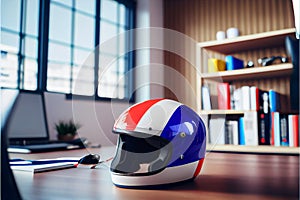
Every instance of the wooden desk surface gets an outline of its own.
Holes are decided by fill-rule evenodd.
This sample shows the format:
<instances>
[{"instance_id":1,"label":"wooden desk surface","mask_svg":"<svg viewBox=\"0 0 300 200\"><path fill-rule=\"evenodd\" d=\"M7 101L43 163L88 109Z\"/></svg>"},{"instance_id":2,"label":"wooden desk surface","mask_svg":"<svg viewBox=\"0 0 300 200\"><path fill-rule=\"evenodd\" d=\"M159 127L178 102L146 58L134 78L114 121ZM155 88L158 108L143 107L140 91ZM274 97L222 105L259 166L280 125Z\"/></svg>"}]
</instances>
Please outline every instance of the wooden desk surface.
<instances>
[{"instance_id":1,"label":"wooden desk surface","mask_svg":"<svg viewBox=\"0 0 300 200\"><path fill-rule=\"evenodd\" d=\"M124 200L143 199L235 199L299 199L299 156L265 155L242 154L220 153L208 153L199 177L193 182L176 185L161 189L149 190L125 189L114 186L111 181L108 166L102 166L96 169L76 168L34 174L27 172L14 172L19 189L23 198L32 200L36 199L40 200L57 199L101 199L108 200L120 199ZM104 160L114 155L114 147L103 147L100 149L76 150L61 152L57 152L38 154L12 154L9 156L14 158L18 157L35 159L42 158L50 158L72 156L83 156L90 152L100 154Z\"/></svg>"}]
</instances>

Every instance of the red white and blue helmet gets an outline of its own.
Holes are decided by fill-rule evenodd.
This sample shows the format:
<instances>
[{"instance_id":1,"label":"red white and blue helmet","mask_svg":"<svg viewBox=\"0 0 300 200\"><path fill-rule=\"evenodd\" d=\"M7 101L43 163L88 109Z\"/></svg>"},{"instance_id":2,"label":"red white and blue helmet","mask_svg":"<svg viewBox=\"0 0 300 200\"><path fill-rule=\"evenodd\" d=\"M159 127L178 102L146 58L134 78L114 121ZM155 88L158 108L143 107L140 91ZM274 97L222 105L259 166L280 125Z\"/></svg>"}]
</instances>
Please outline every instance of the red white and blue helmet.
<instances>
[{"instance_id":1,"label":"red white and blue helmet","mask_svg":"<svg viewBox=\"0 0 300 200\"><path fill-rule=\"evenodd\" d=\"M118 142L115 155L110 168L112 180L115 185L122 187L128 187L151 186L174 183L193 179L199 175L204 160L206 148L206 132L205 126L201 118L190 108L176 101L165 99L154 99L133 105L122 113L116 121L113 128L113 132L119 135Z\"/></svg>"}]
</instances>

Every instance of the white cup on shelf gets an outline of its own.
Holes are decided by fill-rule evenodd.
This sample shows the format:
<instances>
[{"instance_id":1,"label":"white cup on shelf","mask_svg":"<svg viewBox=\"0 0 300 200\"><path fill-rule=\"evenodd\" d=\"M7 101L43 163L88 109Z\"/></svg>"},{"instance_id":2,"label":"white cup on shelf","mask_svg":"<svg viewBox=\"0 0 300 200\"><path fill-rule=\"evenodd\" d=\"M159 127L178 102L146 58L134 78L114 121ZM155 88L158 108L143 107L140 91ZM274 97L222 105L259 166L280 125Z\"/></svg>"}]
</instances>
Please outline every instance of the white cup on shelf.
<instances>
[{"instance_id":1,"label":"white cup on shelf","mask_svg":"<svg viewBox=\"0 0 300 200\"><path fill-rule=\"evenodd\" d=\"M227 38L234 38L239 36L239 30L237 28L233 27L229 28L228 28L226 32L227 34Z\"/></svg>"},{"instance_id":2,"label":"white cup on shelf","mask_svg":"<svg viewBox=\"0 0 300 200\"><path fill-rule=\"evenodd\" d=\"M222 40L226 38L226 35L224 31L218 31L216 34L216 39L218 40Z\"/></svg>"}]
</instances>

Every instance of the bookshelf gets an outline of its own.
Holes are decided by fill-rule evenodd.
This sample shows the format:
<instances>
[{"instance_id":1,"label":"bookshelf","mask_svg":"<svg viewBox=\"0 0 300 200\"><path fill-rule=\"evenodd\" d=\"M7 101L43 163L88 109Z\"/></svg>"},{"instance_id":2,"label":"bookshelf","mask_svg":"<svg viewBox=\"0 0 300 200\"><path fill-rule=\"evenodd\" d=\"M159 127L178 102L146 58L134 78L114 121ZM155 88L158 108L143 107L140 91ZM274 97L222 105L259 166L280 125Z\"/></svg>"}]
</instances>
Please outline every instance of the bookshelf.
<instances>
[{"instance_id":1,"label":"bookshelf","mask_svg":"<svg viewBox=\"0 0 300 200\"><path fill-rule=\"evenodd\" d=\"M288 36L295 36L295 28L290 28L288 29L278 30L255 34L236 37L236 38L227 39L220 41L210 41L199 43L197 44L196 55L196 61L197 67L200 73L197 76L197 103L197 112L201 115L211 116L215 115L226 116L244 115L245 110L221 110L213 108L212 110L202 110L202 99L201 88L205 83L232 82L239 86L248 82L255 86L259 86L263 84L273 88L279 88L284 91L287 87L286 86L293 69L293 65L290 63L275 64L270 66L258 66L256 63L254 68L247 68L229 71L224 71L209 73L208 71L207 62L208 58L213 58L224 59L226 55L232 55L245 61L251 55L253 60L274 54L280 52L281 55L285 54L285 38ZM208 144L208 150L218 151L237 152L268 153L293 154L299 154L300 148L298 147L278 147L261 145L257 146L227 145L214 145ZM285 95L289 96L288 91Z\"/></svg>"},{"instance_id":2,"label":"bookshelf","mask_svg":"<svg viewBox=\"0 0 300 200\"><path fill-rule=\"evenodd\" d=\"M249 68L236 70L228 71L223 71L215 73L203 73L201 78L204 79L213 79L220 78L225 82L233 80L241 80L257 78L267 78L281 76L287 76L291 74L292 73L292 69L293 67L291 63L282 63L284 64L280 64L262 67Z\"/></svg>"}]
</instances>

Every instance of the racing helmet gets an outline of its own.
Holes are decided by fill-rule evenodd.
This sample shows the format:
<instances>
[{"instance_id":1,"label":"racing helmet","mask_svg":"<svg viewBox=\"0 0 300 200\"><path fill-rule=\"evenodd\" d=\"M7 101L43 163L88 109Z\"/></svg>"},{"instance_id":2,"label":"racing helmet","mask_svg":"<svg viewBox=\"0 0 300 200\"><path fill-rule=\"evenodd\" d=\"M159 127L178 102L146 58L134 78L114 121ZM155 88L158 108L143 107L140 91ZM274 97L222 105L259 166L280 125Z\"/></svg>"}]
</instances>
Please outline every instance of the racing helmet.
<instances>
[{"instance_id":1,"label":"racing helmet","mask_svg":"<svg viewBox=\"0 0 300 200\"><path fill-rule=\"evenodd\" d=\"M176 101L167 99L152 99L133 105L123 112L116 121L113 127L113 133L118 134L118 140L115 155L111 163L110 169L112 181L116 186L123 187L140 187L162 185L195 179L199 174L204 160L206 148L206 131L205 126L201 118L190 108Z\"/></svg>"}]
</instances>

